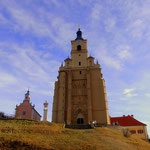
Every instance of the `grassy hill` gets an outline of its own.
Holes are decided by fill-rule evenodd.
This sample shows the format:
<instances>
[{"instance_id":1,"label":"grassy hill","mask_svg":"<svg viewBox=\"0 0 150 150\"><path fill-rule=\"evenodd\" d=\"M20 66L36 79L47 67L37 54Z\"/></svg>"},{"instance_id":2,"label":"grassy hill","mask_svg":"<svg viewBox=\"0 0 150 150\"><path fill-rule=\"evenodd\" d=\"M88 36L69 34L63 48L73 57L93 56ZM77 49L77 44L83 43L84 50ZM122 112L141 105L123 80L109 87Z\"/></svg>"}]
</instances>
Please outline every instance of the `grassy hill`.
<instances>
[{"instance_id":1,"label":"grassy hill","mask_svg":"<svg viewBox=\"0 0 150 150\"><path fill-rule=\"evenodd\" d=\"M93 129L82 130L68 129L64 129L62 124L57 124L46 122L42 122L22 120L0 120L0 149L5 149L3 150L12 149L24 149L49 150L150 150L150 143L148 143L142 140L136 138L130 137L128 138L124 137L122 133L116 130L110 129L105 127Z\"/></svg>"}]
</instances>

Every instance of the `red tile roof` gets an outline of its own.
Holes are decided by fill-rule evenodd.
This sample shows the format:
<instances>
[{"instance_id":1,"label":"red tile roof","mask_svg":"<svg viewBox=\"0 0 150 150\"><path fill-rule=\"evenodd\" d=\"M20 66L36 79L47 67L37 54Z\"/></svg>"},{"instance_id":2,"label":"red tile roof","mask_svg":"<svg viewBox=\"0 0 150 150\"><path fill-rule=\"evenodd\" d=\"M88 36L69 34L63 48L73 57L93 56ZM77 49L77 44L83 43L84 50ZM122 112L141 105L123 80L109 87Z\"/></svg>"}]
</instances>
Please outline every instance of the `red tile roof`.
<instances>
[{"instance_id":1,"label":"red tile roof","mask_svg":"<svg viewBox=\"0 0 150 150\"><path fill-rule=\"evenodd\" d=\"M129 116L115 117L110 117L111 122L112 126L114 121L114 123L118 122L118 125L123 126L145 126L147 125L137 120L132 116L128 115Z\"/></svg>"}]
</instances>

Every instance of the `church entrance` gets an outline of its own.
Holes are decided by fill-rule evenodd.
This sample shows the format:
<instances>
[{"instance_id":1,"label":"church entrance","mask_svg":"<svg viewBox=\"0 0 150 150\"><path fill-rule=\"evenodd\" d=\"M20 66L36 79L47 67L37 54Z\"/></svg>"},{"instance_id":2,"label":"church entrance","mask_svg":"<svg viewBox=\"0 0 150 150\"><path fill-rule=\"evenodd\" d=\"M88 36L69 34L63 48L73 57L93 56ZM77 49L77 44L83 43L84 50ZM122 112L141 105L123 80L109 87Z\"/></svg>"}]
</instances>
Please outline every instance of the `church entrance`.
<instances>
[{"instance_id":1,"label":"church entrance","mask_svg":"<svg viewBox=\"0 0 150 150\"><path fill-rule=\"evenodd\" d=\"M77 120L77 124L84 124L84 119L82 118L78 118Z\"/></svg>"},{"instance_id":2,"label":"church entrance","mask_svg":"<svg viewBox=\"0 0 150 150\"><path fill-rule=\"evenodd\" d=\"M77 119L77 124L82 124L80 125L84 124L84 118L82 114L80 113L79 112Z\"/></svg>"}]
</instances>

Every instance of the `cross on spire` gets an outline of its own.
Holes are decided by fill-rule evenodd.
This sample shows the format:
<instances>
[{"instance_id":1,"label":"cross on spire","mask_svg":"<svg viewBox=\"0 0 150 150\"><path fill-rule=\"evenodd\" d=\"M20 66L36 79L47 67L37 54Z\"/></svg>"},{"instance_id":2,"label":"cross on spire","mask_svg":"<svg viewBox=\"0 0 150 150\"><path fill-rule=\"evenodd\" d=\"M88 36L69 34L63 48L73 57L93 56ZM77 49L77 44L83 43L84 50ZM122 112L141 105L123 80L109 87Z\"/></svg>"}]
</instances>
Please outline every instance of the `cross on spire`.
<instances>
[{"instance_id":1,"label":"cross on spire","mask_svg":"<svg viewBox=\"0 0 150 150\"><path fill-rule=\"evenodd\" d=\"M79 23L78 28L80 31L80 25Z\"/></svg>"}]
</instances>

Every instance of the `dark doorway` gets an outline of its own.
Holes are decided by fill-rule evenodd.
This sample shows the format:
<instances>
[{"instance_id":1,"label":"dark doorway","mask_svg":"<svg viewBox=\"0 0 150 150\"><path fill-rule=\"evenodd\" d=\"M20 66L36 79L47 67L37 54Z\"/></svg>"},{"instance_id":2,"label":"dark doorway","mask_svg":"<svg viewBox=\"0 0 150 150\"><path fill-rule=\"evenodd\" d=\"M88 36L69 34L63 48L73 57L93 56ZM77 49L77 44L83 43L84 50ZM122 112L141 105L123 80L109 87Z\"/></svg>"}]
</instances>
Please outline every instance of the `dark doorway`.
<instances>
[{"instance_id":1,"label":"dark doorway","mask_svg":"<svg viewBox=\"0 0 150 150\"><path fill-rule=\"evenodd\" d=\"M78 118L77 120L77 124L84 124L84 119L82 118Z\"/></svg>"}]
</instances>

